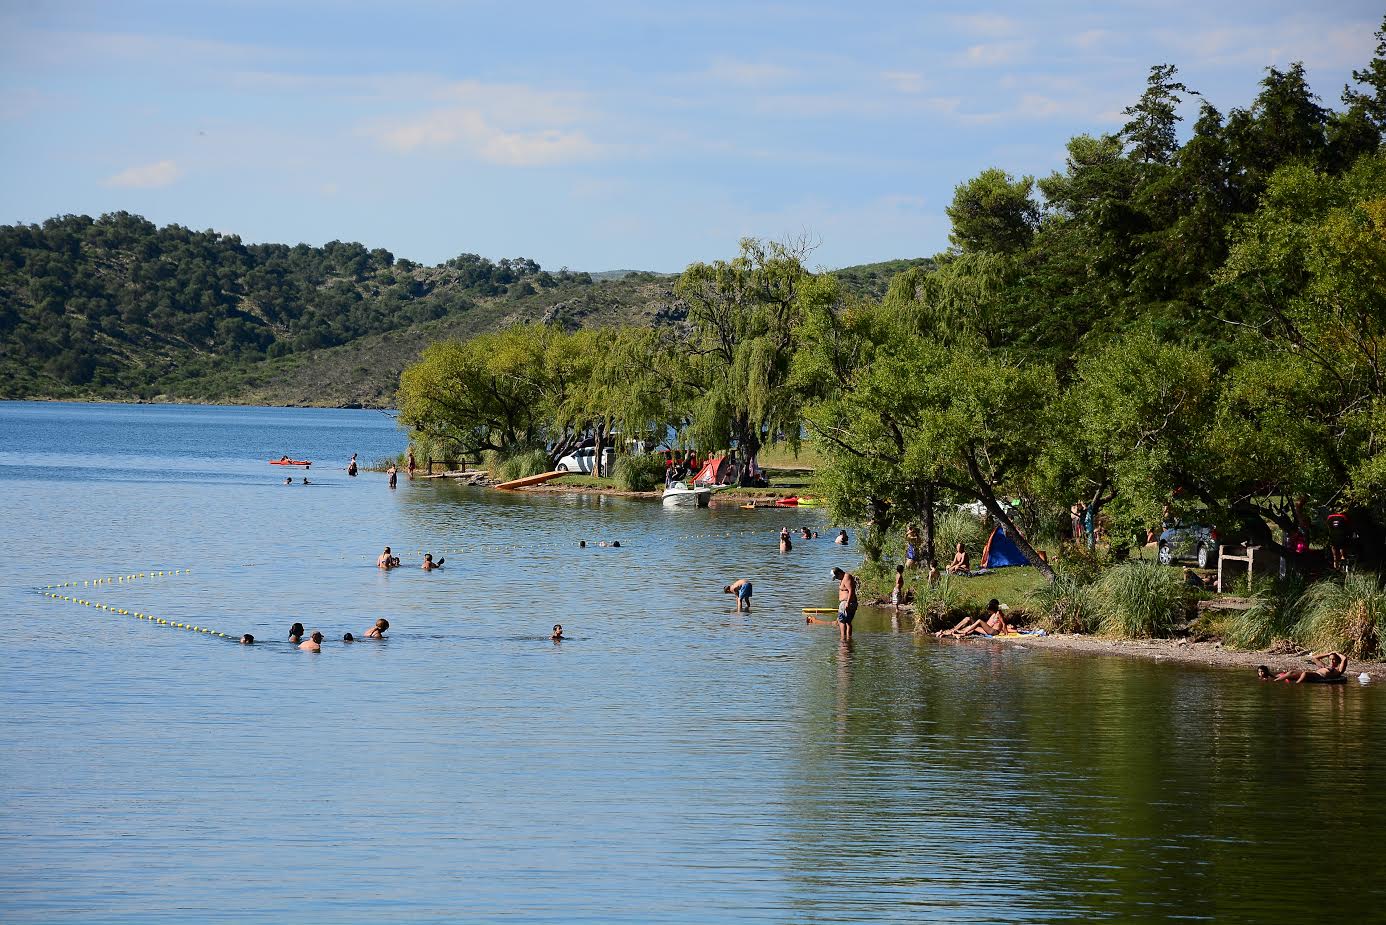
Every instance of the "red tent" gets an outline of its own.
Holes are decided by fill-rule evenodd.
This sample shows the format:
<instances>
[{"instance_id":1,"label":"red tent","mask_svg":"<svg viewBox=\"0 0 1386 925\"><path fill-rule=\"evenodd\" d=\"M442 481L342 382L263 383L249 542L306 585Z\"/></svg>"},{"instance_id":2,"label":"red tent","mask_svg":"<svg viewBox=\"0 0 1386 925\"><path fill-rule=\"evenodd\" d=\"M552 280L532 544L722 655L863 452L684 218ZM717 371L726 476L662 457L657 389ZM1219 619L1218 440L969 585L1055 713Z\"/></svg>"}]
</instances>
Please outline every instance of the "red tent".
<instances>
[{"instance_id":1,"label":"red tent","mask_svg":"<svg viewBox=\"0 0 1386 925\"><path fill-rule=\"evenodd\" d=\"M736 481L737 472L736 465L733 459L725 457L720 459L709 458L693 478L693 484L722 485Z\"/></svg>"}]
</instances>

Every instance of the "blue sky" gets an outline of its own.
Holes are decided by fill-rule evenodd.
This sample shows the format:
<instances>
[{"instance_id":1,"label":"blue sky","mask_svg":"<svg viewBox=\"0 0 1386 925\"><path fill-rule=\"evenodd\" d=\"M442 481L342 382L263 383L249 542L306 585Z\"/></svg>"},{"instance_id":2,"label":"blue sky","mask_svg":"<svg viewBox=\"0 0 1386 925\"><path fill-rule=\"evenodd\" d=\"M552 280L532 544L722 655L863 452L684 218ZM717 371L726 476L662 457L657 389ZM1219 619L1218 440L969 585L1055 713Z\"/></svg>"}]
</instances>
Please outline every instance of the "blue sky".
<instances>
[{"instance_id":1,"label":"blue sky","mask_svg":"<svg viewBox=\"0 0 1386 925\"><path fill-rule=\"evenodd\" d=\"M1257 0L1069 3L667 2L522 3L410 0L387 3L274 0L71 2L0 0L0 222L34 222L56 214L130 210L153 220L235 233L247 241L356 240L431 264L459 253L532 257L548 268L678 270L691 261L731 256L740 236L810 235L821 243L810 262L829 267L933 253L947 246L946 206L956 184L991 166L1040 176L1062 166L1064 141L1077 133L1113 131L1142 90L1149 65L1168 62L1223 111L1250 102L1264 67L1302 59L1323 102L1334 105L1350 71L1369 61L1383 6L1374 2Z\"/></svg>"}]
</instances>

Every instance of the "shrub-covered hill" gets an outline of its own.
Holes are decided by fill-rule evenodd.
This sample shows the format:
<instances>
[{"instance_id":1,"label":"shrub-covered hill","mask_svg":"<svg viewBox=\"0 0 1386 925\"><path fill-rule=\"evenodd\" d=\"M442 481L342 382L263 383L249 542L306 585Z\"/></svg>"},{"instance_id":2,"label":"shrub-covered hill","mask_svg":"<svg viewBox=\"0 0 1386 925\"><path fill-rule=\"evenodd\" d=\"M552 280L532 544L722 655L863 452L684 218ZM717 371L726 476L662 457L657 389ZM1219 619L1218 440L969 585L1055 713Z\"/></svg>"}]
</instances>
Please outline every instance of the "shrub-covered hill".
<instances>
[{"instance_id":1,"label":"shrub-covered hill","mask_svg":"<svg viewBox=\"0 0 1386 925\"><path fill-rule=\"evenodd\" d=\"M546 320L566 327L677 324L685 314L673 293L674 276L635 271L596 274L545 270L528 258L493 260L468 254L428 267L357 243L332 242L323 246L243 243L237 236L155 224L127 212L98 217L64 216L36 225L0 226L0 398L64 398L153 399L373 406L390 404L400 371L431 341L488 331L516 321ZM852 289L879 289L896 268L891 264L839 271Z\"/></svg>"}]
</instances>

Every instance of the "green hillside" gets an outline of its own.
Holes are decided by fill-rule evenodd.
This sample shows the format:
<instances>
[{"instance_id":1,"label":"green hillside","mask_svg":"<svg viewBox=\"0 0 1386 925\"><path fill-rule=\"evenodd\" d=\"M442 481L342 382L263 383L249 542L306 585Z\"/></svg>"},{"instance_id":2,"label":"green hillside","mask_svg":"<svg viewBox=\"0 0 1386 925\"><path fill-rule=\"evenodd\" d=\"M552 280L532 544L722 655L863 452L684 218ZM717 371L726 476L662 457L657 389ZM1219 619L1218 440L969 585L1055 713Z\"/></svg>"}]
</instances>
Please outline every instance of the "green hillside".
<instances>
[{"instance_id":1,"label":"green hillside","mask_svg":"<svg viewBox=\"0 0 1386 925\"><path fill-rule=\"evenodd\" d=\"M386 406L392 402L400 371L434 340L468 336L519 322L544 321L568 328L629 325L678 325L686 313L672 292L676 276L641 271L549 272L527 258L492 260L469 254L429 267L354 243L332 242L321 247L242 243L238 237L174 226L158 227L137 215L115 213L98 217L64 216L36 225L0 226L0 398L84 398L285 404ZM853 292L879 296L893 274L920 261L895 261L835 271Z\"/></svg>"}]
</instances>

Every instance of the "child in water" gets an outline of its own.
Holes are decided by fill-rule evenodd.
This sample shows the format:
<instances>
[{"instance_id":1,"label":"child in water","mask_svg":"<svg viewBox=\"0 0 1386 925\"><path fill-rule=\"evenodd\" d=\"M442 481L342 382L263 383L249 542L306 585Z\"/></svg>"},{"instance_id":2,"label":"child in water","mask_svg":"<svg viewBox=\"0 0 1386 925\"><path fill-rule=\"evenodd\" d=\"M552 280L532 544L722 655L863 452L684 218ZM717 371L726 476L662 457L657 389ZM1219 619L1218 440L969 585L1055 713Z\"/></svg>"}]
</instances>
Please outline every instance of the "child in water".
<instances>
[{"instance_id":1,"label":"child in water","mask_svg":"<svg viewBox=\"0 0 1386 925\"><path fill-rule=\"evenodd\" d=\"M555 641L555 642L564 640L565 638L563 634L563 626L560 624L555 624L551 636L551 640Z\"/></svg>"},{"instance_id":2,"label":"child in water","mask_svg":"<svg viewBox=\"0 0 1386 925\"><path fill-rule=\"evenodd\" d=\"M389 629L390 625L386 618L381 618L376 621L374 625L366 634L365 638L374 639L384 639L384 631Z\"/></svg>"},{"instance_id":3,"label":"child in water","mask_svg":"<svg viewBox=\"0 0 1386 925\"><path fill-rule=\"evenodd\" d=\"M288 641L295 644L300 643L305 630L301 623L295 622L289 630Z\"/></svg>"},{"instance_id":4,"label":"child in water","mask_svg":"<svg viewBox=\"0 0 1386 925\"><path fill-rule=\"evenodd\" d=\"M897 565L895 580L891 595L891 602L895 610L898 612L900 604L902 603L905 595L904 586L904 579L905 565Z\"/></svg>"},{"instance_id":5,"label":"child in water","mask_svg":"<svg viewBox=\"0 0 1386 925\"><path fill-rule=\"evenodd\" d=\"M425 554L422 565L421 566L422 570L428 571L442 567L446 559L440 558L435 564L431 554Z\"/></svg>"}]
</instances>

